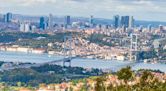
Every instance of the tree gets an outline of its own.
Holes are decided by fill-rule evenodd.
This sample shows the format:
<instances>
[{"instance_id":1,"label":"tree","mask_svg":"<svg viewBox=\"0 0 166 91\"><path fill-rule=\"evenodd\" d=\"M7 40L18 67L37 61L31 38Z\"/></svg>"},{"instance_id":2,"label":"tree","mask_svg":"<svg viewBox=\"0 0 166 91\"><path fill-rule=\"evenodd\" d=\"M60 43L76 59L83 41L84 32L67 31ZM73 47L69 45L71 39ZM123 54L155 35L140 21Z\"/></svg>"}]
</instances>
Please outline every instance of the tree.
<instances>
[{"instance_id":1,"label":"tree","mask_svg":"<svg viewBox=\"0 0 166 91\"><path fill-rule=\"evenodd\" d=\"M133 74L134 74L132 70L131 71L131 67L125 67L127 68L122 68L121 70L117 72L118 79L126 81L124 82L127 83L127 81L132 79L133 78Z\"/></svg>"},{"instance_id":2,"label":"tree","mask_svg":"<svg viewBox=\"0 0 166 91\"><path fill-rule=\"evenodd\" d=\"M138 53L138 58L141 59L146 59L153 58L157 57L157 52L154 50L150 50L152 51L143 51Z\"/></svg>"},{"instance_id":3,"label":"tree","mask_svg":"<svg viewBox=\"0 0 166 91\"><path fill-rule=\"evenodd\" d=\"M106 90L104 84L105 78L103 77L98 77L96 80L96 82L95 91L105 91Z\"/></svg>"},{"instance_id":4,"label":"tree","mask_svg":"<svg viewBox=\"0 0 166 91\"><path fill-rule=\"evenodd\" d=\"M147 85L147 82L148 84L150 80L153 80L154 76L150 71L145 70L144 72L143 70L143 73L140 79L140 84L141 82L142 86Z\"/></svg>"}]
</instances>

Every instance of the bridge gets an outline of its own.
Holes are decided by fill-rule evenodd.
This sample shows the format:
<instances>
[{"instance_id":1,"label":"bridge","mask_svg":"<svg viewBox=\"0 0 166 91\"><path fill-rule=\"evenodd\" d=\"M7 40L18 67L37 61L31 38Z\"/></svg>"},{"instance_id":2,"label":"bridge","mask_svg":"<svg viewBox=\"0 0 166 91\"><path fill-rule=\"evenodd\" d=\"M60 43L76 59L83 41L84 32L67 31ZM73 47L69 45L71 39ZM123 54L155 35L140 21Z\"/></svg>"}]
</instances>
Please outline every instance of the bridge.
<instances>
[{"instance_id":1,"label":"bridge","mask_svg":"<svg viewBox=\"0 0 166 91\"><path fill-rule=\"evenodd\" d=\"M94 53L90 54L82 55L78 55L74 57L68 57L61 59L48 62L42 63L45 64L54 64L58 63L63 62L63 66L65 66L66 63L69 63L70 68L71 66L71 62L72 60L77 58L81 58L94 55L101 54L101 53L92 54Z\"/></svg>"},{"instance_id":2,"label":"bridge","mask_svg":"<svg viewBox=\"0 0 166 91\"><path fill-rule=\"evenodd\" d=\"M63 64L63 66L65 66L67 62L69 65L70 66L71 66L71 62L73 59L87 57L87 56L91 56L99 54L102 54L100 53L94 53L82 55L77 55L73 57L71 51L72 50L73 50L71 46L72 46L73 40L71 36L68 37L65 37L64 42L65 43L66 43L63 49L64 49L63 52L65 57L61 59L57 60L54 60L52 61L39 64L24 65L22 66L15 67L11 67L8 69L21 68L27 68L36 66L36 67L47 64L56 64L62 62ZM132 66L136 64L136 61L132 62L130 62L132 63L116 66L120 68L123 67L128 66ZM133 41L132 45L131 46L131 50L132 48L136 50L137 50L137 41L135 42L136 41L130 40ZM68 50L69 54L67 56L67 52ZM137 36L136 35L136 40L137 40ZM136 46L133 46L134 45Z\"/></svg>"},{"instance_id":3,"label":"bridge","mask_svg":"<svg viewBox=\"0 0 166 91\"><path fill-rule=\"evenodd\" d=\"M76 45L74 44L78 44L78 41L81 41L79 38L76 39L77 41L75 41L72 35L68 35L70 36L64 36L64 42L63 51L63 55L66 56L62 59L58 60L56 60L49 62L43 63L46 64L54 64L58 63L63 62L63 66L65 66L66 63L70 64L68 65L71 66L71 61L76 58L81 58L94 55L100 54L102 53L94 53L82 55L77 55L74 57L72 56L72 52L70 51L75 50L71 47L74 46ZM138 43L137 39L138 40L137 36L139 35L136 34L131 34L130 38L127 37L126 39L129 39L131 41L130 50L130 61L135 60L133 63L127 65L130 66L136 63L137 58L136 57L135 55L133 58L133 54L137 55L137 51L138 47L137 49L138 44L137 41ZM121 38L117 38L117 39L121 39L122 40ZM69 54L66 53L68 52Z\"/></svg>"},{"instance_id":4,"label":"bridge","mask_svg":"<svg viewBox=\"0 0 166 91\"><path fill-rule=\"evenodd\" d=\"M65 66L66 63L70 64L68 65L71 66L71 61L74 59L79 58L83 58L89 56L97 55L98 54L102 54L100 53L90 53L83 55L77 55L77 53L75 53L74 57L72 51L76 52L75 51L73 47L74 46L78 44L82 44L82 42L78 37L74 37L71 35L68 36L64 36L64 38L62 48L62 53L64 57L63 59L55 60L49 62L43 63L46 64L54 64L58 63L63 62L63 66Z\"/></svg>"}]
</instances>

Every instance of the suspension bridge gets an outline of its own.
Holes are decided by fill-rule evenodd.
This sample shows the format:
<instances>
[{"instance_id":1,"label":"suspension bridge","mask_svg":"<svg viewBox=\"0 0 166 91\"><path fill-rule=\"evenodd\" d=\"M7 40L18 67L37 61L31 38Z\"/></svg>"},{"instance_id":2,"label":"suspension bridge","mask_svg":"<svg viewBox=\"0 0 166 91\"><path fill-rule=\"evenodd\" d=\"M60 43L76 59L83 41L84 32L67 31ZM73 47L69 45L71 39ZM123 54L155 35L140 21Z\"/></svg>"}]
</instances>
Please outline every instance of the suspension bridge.
<instances>
[{"instance_id":1,"label":"suspension bridge","mask_svg":"<svg viewBox=\"0 0 166 91\"><path fill-rule=\"evenodd\" d=\"M49 62L43 63L46 64L54 64L62 62L64 67L66 63L70 64L68 65L71 66L71 62L73 59L86 57L89 56L94 56L98 54L102 54L100 53L94 53L82 55L76 56L73 57L71 51L75 49L72 48L72 45L76 43L73 38L72 36L66 36L64 37L64 41L63 52L65 57L64 58L59 60L54 60ZM131 42L130 47L130 61L131 61L130 63L125 65L121 65L121 67L124 66L131 66L135 65L136 62L137 64L137 56L134 55L137 55L138 47L138 40L137 42L138 38L138 35L136 34L131 34L130 38L128 38L130 41ZM78 38L77 40L79 40ZM122 38L121 40L123 40ZM67 53L68 51L68 55ZM132 61L133 60L135 61Z\"/></svg>"}]
</instances>

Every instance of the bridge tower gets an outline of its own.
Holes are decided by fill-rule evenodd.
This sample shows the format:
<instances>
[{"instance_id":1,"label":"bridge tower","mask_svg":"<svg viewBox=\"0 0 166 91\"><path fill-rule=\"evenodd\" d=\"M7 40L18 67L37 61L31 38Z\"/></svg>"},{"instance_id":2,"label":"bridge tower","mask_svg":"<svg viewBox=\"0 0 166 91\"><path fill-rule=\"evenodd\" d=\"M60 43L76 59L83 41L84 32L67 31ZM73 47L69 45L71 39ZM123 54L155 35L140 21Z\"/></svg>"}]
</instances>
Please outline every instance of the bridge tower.
<instances>
[{"instance_id":1,"label":"bridge tower","mask_svg":"<svg viewBox=\"0 0 166 91\"><path fill-rule=\"evenodd\" d=\"M131 45L130 46L130 61L137 61L137 57L138 45L138 34L136 34L132 33L130 36Z\"/></svg>"},{"instance_id":2,"label":"bridge tower","mask_svg":"<svg viewBox=\"0 0 166 91\"><path fill-rule=\"evenodd\" d=\"M69 66L71 66L72 54L72 49L73 51L72 46L73 40L72 36L64 36L64 40L63 53L64 57L65 57L63 61L63 66L65 66L65 63L69 63Z\"/></svg>"}]
</instances>

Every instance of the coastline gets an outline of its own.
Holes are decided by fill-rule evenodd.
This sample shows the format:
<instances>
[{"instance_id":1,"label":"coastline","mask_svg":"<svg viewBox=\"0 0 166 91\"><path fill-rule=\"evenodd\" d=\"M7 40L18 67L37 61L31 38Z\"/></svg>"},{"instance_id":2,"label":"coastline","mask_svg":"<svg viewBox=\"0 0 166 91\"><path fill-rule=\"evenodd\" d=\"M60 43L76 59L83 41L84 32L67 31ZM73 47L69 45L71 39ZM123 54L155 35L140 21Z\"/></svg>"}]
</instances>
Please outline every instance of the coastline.
<instances>
[{"instance_id":1,"label":"coastline","mask_svg":"<svg viewBox=\"0 0 166 91\"><path fill-rule=\"evenodd\" d=\"M0 60L2 61L9 62L13 61L11 62L22 62L39 63L39 64L42 63L51 61L56 60L58 60L64 58L63 56L58 56L56 55L50 56L46 53L42 54L30 54L18 52L14 52L0 51L1 55L0 56ZM109 60L105 61L107 60L95 59L79 58L75 58L77 59L73 59L72 63L71 61L72 67L76 67L91 68L96 68L106 70L116 70L121 68L129 64L131 62L129 61L123 61ZM161 71L166 73L166 64L162 64L158 63L154 64L148 63L144 63L140 62L142 63L135 63L133 67L132 66L133 70L137 70L145 68L146 69L161 70ZM58 65L62 65L62 63L57 63Z\"/></svg>"}]
</instances>

